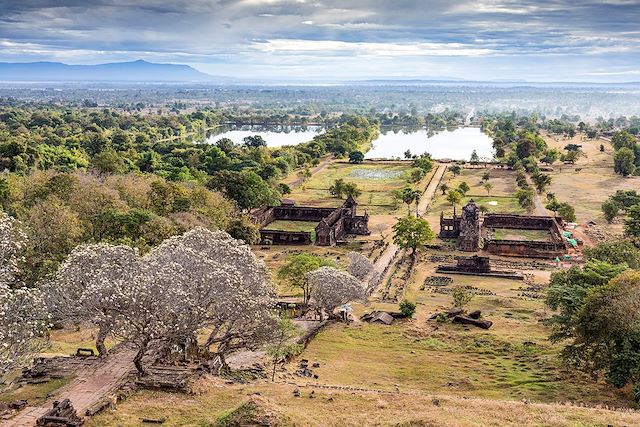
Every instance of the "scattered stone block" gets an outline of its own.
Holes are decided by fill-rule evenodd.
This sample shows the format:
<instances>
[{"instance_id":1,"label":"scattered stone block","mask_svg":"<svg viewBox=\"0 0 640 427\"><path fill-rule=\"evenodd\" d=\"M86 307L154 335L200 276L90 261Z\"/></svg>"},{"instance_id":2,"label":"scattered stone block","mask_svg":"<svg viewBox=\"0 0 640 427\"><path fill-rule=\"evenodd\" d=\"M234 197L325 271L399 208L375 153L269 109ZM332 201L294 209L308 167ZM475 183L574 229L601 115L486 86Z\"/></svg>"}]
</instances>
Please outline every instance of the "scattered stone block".
<instances>
[{"instance_id":1,"label":"scattered stone block","mask_svg":"<svg viewBox=\"0 0 640 427\"><path fill-rule=\"evenodd\" d=\"M488 329L492 326L492 322L488 320L482 320L474 319L464 316L458 315L453 318L453 323L466 324L472 325L484 329Z\"/></svg>"}]
</instances>

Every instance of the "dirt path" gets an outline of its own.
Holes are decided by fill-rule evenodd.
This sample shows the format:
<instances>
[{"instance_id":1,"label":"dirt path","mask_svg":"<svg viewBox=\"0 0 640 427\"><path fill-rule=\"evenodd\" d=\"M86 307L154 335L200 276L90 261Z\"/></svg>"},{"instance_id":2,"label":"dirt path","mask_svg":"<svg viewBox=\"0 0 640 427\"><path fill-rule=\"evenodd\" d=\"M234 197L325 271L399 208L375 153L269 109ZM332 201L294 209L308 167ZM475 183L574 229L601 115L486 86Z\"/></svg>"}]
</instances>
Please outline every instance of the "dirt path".
<instances>
[{"instance_id":1,"label":"dirt path","mask_svg":"<svg viewBox=\"0 0 640 427\"><path fill-rule=\"evenodd\" d=\"M321 163L310 171L312 176L320 172L334 160L334 158L332 157L328 157L321 161ZM288 184L291 187L298 187L303 184L302 183L302 178L298 178Z\"/></svg>"},{"instance_id":2,"label":"dirt path","mask_svg":"<svg viewBox=\"0 0 640 427\"><path fill-rule=\"evenodd\" d=\"M546 209L540 197L540 194L536 191L530 176L526 173L526 179L532 190L534 195L534 203L535 205L534 214L538 216L551 216L550 212Z\"/></svg>"},{"instance_id":3,"label":"dirt path","mask_svg":"<svg viewBox=\"0 0 640 427\"><path fill-rule=\"evenodd\" d=\"M427 210L447 168L446 164L439 164L437 169L431 179L420 199L418 203L418 212L426 213ZM383 284L386 283L387 277L390 273L390 269L386 271L388 266L392 263L399 249L398 246L391 241L383 253L374 264L374 272L384 275L379 282ZM388 239L392 239L391 235Z\"/></svg>"},{"instance_id":4,"label":"dirt path","mask_svg":"<svg viewBox=\"0 0 640 427\"><path fill-rule=\"evenodd\" d=\"M2 427L23 427L36 425L36 420L52 408L54 400L70 399L79 416L83 416L87 410L107 399L119 389L128 376L135 372L133 361L136 351L129 348L123 347L110 354L94 366L83 369L76 373L77 377L68 384L57 391L40 406L28 406L11 419L4 422Z\"/></svg>"}]
</instances>

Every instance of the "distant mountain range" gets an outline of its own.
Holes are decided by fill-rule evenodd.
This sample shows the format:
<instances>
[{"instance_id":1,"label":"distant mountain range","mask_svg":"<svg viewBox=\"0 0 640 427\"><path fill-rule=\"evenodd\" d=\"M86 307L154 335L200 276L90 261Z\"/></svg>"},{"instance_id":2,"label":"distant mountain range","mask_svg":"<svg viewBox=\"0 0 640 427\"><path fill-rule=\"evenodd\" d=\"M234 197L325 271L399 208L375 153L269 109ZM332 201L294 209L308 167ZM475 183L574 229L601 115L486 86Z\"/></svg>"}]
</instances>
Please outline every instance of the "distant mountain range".
<instances>
[{"instance_id":1,"label":"distant mountain range","mask_svg":"<svg viewBox=\"0 0 640 427\"><path fill-rule=\"evenodd\" d=\"M227 79L212 76L201 72L187 65L151 63L143 60L130 62L108 63L95 65L71 65L55 62L7 63L0 63L0 81L72 81L133 82L210 82L221 81Z\"/></svg>"}]
</instances>

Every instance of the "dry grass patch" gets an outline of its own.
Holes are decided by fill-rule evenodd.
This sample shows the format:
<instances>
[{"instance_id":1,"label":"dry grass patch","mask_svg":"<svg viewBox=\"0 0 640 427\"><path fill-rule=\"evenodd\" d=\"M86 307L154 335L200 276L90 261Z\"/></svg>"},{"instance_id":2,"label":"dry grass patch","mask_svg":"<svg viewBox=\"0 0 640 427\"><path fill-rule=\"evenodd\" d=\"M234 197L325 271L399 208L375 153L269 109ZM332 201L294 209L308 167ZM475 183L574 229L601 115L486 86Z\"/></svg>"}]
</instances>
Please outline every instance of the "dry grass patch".
<instances>
[{"instance_id":1,"label":"dry grass patch","mask_svg":"<svg viewBox=\"0 0 640 427\"><path fill-rule=\"evenodd\" d=\"M407 394L367 392L305 387L300 387L301 397L293 397L293 390L298 386L283 384L270 384L262 382L249 385L210 386L202 395L189 396L158 392L142 392L119 404L116 410L110 410L88 421L87 427L110 426L132 427L141 425L141 417L166 418L165 425L178 426L216 426L229 417L230 412L255 399L254 393L260 393L259 399L272 413L280 414L279 425L288 426L440 426L552 426L637 425L640 421L640 416L636 413L551 404L524 403L520 401L499 401L419 392Z\"/></svg>"}]
</instances>

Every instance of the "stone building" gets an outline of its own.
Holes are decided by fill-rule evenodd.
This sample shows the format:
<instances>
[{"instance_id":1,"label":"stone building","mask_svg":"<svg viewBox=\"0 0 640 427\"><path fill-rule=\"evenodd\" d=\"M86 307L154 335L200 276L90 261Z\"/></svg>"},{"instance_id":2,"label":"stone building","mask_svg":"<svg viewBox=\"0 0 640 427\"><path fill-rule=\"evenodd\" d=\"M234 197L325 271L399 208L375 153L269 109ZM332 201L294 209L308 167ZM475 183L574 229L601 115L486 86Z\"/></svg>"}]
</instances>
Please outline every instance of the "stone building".
<instances>
[{"instance_id":1,"label":"stone building","mask_svg":"<svg viewBox=\"0 0 640 427\"><path fill-rule=\"evenodd\" d=\"M468 252L474 252L480 250L481 236L480 213L479 208L472 198L467 205L463 206L458 239L458 246L460 250Z\"/></svg>"},{"instance_id":2,"label":"stone building","mask_svg":"<svg viewBox=\"0 0 640 427\"><path fill-rule=\"evenodd\" d=\"M302 206L296 206L292 200L287 200L279 206L266 206L253 213L252 217L254 222L260 226L261 244L280 244L303 245L315 243L320 246L333 246L347 234L364 235L369 235L368 223L369 217L365 210L364 215L357 215L357 203L353 197L349 196L342 206L335 208L325 208ZM307 221L318 222L313 234L309 232L296 232L280 230L268 230L264 228L275 220L300 221Z\"/></svg>"},{"instance_id":3,"label":"stone building","mask_svg":"<svg viewBox=\"0 0 640 427\"><path fill-rule=\"evenodd\" d=\"M462 214L458 215L455 210L452 217L446 217L441 212L439 238L457 239L459 250L473 252L483 249L492 254L541 258L553 258L566 254L569 247L562 233L561 220L557 217L505 214L486 214L482 220L479 207L472 199L462 210ZM537 230L547 236L543 239L532 240L529 238L523 238L517 240L496 236L495 230L517 230L513 232Z\"/></svg>"}]
</instances>

